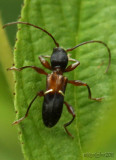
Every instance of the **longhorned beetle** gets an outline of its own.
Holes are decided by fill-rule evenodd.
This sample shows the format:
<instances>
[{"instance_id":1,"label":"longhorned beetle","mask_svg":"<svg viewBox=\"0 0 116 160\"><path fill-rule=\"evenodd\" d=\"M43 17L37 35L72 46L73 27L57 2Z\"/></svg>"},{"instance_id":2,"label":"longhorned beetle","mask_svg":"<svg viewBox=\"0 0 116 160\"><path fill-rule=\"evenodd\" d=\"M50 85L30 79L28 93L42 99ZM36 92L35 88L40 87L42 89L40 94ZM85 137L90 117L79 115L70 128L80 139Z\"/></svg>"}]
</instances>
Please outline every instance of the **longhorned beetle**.
<instances>
[{"instance_id":1,"label":"longhorned beetle","mask_svg":"<svg viewBox=\"0 0 116 160\"><path fill-rule=\"evenodd\" d=\"M107 45L107 44L102 41L95 40L84 42L75 46L75 47L64 50L63 48L59 47L59 45L56 41L54 37L47 31L40 27L34 25L27 22L13 22L7 24L3 26L3 28L10 25L15 24L24 24L35 27L36 28L41 30L50 36L53 40L56 46L53 50L51 57L49 56L39 56L39 59L42 65L46 68L52 71L50 75L42 69L38 67L34 66L26 66L19 68L12 67L7 69L9 70L13 70L20 71L26 68L31 68L33 69L40 74L41 74L45 75L47 79L46 90L44 91L39 91L28 106L25 116L18 120L13 123L13 124L17 124L27 117L29 112L29 110L32 104L38 96L43 96L44 98L42 112L42 116L45 126L52 128L59 120L60 119L63 107L63 104L65 104L69 113L72 115L72 119L67 123L64 124L65 131L66 131L69 136L73 137L69 131L67 130L67 126L69 126L73 121L75 117L75 114L73 109L71 105L70 105L65 101L64 100L65 91L67 84L68 83L72 84L76 86L86 86L88 90L88 97L92 100L100 101L103 99L101 98L92 98L90 88L88 84L80 81L78 80L68 80L68 78L64 76L63 75L64 72L69 72L75 69L80 63L80 62L74 59L70 58L66 53L75 49L80 46L90 43L100 43L104 45L107 49L109 54L109 62L106 71L107 72L110 66L111 62L111 54L110 50ZM70 65L67 68L68 61L73 61L74 63ZM45 59L46 57L50 58L50 62L51 64L46 60Z\"/></svg>"}]
</instances>

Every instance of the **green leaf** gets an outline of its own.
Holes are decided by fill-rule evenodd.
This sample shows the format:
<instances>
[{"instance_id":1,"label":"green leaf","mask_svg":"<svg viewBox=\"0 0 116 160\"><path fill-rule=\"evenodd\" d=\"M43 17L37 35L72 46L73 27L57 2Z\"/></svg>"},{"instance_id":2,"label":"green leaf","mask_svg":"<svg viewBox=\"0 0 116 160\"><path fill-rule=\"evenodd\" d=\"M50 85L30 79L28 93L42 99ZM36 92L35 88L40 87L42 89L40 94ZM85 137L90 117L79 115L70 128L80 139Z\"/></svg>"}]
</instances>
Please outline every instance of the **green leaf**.
<instances>
[{"instance_id":1,"label":"green leaf","mask_svg":"<svg viewBox=\"0 0 116 160\"><path fill-rule=\"evenodd\" d=\"M98 120L100 124L98 127L96 127L94 134L95 137L93 138L97 139L97 143L95 140L91 142L89 142L93 145L89 145L92 151L93 150L96 151L101 149L102 150L113 151L113 153L115 153L116 143L115 141L116 137L116 130L115 126L116 118L115 113L116 115L116 107L115 96L113 96L111 105L110 106L108 109L108 113L106 110L105 114L106 113L104 117L104 119L100 119ZM93 148L90 146L95 146L94 148Z\"/></svg>"},{"instance_id":2,"label":"green leaf","mask_svg":"<svg viewBox=\"0 0 116 160\"><path fill-rule=\"evenodd\" d=\"M65 75L71 80L80 80L87 83L91 87L93 97L104 97L103 101L99 103L88 99L87 87L75 87L70 84L67 87L65 98L66 101L73 106L76 114L76 119L68 128L69 130L75 138L71 139L65 132L62 126L72 118L64 106L62 117L56 126L50 129L45 127L43 124L41 115L43 98L38 98L34 103L27 118L19 124L20 138L25 158L31 160L49 160L53 159L56 160L63 159L84 160L84 153L89 151L88 143L94 139L94 129L100 125L100 119L104 119L105 114L109 111L109 107L112 95L115 88L115 83L116 75L113 69L115 66L115 57L112 58L112 66L107 74L103 74L108 64L108 54L106 49L101 44L90 44L79 48L72 52L72 58L75 58L81 62L81 65L73 71ZM115 32L115 17L116 13L115 0L109 1L104 0L100 1L95 0L93 1L86 0L86 1L73 0L67 1L56 1L50 0L46 1L36 0L31 1L29 0L25 0L24 3L21 14L21 21L25 21L37 25L46 29L54 36L61 46L66 49L72 47L81 42L91 40L101 40L107 43L110 47L113 55L115 52L115 43L116 39ZM54 46L55 46L51 38L41 31L25 25L19 25L20 29L17 34L17 43L16 43L14 56L16 67L20 67L28 65L34 65L43 68L38 59L38 55L51 55ZM27 69L19 73L17 71L15 75L16 83L16 90L15 107L18 112L17 119L24 115L29 104L38 91L45 90L45 86L46 78L30 69Z\"/></svg>"}]
</instances>

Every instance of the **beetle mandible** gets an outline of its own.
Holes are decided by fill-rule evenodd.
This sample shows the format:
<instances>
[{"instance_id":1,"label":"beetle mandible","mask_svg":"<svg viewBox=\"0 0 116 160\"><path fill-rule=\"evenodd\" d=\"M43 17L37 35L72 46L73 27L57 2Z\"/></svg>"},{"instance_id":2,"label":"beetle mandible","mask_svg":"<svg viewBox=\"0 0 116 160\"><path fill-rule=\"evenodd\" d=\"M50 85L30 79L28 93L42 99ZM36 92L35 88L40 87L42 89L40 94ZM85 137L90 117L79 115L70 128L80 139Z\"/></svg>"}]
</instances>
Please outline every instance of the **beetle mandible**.
<instances>
[{"instance_id":1,"label":"beetle mandible","mask_svg":"<svg viewBox=\"0 0 116 160\"><path fill-rule=\"evenodd\" d=\"M46 68L52 71L52 72L53 73L49 74L47 72L40 68L35 66L25 66L20 68L12 67L7 69L9 70L13 70L20 71L27 68L31 68L33 69L40 74L41 74L45 75L47 80L46 89L45 91L39 91L30 103L27 109L25 116L14 122L13 124L17 124L23 120L27 117L32 104L38 96L42 97L43 96L44 98L42 112L42 116L45 126L50 128L54 126L59 120L61 116L63 107L63 104L65 104L69 113L72 115L72 119L68 122L64 124L64 128L68 135L72 137L73 137L71 133L68 131L67 126L69 126L73 121L75 117L75 114L73 109L71 105L70 105L65 101L64 100L65 91L67 84L68 83L69 83L76 86L86 86L88 90L88 98L92 100L99 101L100 101L104 98L92 98L90 88L88 84L83 82L79 80L68 80L68 78L64 76L63 75L64 72L69 72L75 69L80 63L80 62L74 59L70 58L66 53L75 49L80 46L90 43L100 43L104 45L107 49L109 54L109 60L106 72L108 71L111 63L111 53L109 48L106 43L102 41L94 40L84 42L77 45L75 47L64 50L63 48L59 47L59 44L52 35L46 30L38 26L31 24L27 22L12 22L3 26L3 28L10 25L15 24L23 24L35 27L36 28L41 30L50 36L53 40L56 46L53 50L51 57L50 56L39 56L39 59L42 65ZM73 61L74 63L70 65L67 68L68 61ZM47 60L45 60L46 57L50 57L50 61L51 65Z\"/></svg>"}]
</instances>

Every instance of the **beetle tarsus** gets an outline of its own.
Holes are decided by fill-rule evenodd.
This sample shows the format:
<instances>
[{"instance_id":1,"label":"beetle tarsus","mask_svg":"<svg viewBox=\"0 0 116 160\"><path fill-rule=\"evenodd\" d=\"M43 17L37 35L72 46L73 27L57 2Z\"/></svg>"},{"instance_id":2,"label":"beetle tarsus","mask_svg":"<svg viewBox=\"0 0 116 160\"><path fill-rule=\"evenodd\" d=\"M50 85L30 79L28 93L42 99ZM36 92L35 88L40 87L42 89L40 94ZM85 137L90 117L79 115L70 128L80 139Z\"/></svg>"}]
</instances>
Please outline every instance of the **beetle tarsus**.
<instances>
[{"instance_id":1,"label":"beetle tarsus","mask_svg":"<svg viewBox=\"0 0 116 160\"><path fill-rule=\"evenodd\" d=\"M74 138L71 133L70 133L66 127L70 125L73 121L75 117L75 114L73 109L71 105L70 105L66 102L63 103L66 105L66 106L69 113L73 116L72 120L64 124L64 128L68 135L72 137L73 138Z\"/></svg>"},{"instance_id":2,"label":"beetle tarsus","mask_svg":"<svg viewBox=\"0 0 116 160\"><path fill-rule=\"evenodd\" d=\"M8 68L7 71L12 70L21 71L21 68L11 67L12 68Z\"/></svg>"},{"instance_id":3,"label":"beetle tarsus","mask_svg":"<svg viewBox=\"0 0 116 160\"><path fill-rule=\"evenodd\" d=\"M89 99L94 100L99 102L103 101L101 100L105 98L102 97L100 98L91 98Z\"/></svg>"},{"instance_id":4,"label":"beetle tarsus","mask_svg":"<svg viewBox=\"0 0 116 160\"><path fill-rule=\"evenodd\" d=\"M23 117L18 120L13 122L12 125L18 124L19 123L26 118L25 116Z\"/></svg>"},{"instance_id":5,"label":"beetle tarsus","mask_svg":"<svg viewBox=\"0 0 116 160\"><path fill-rule=\"evenodd\" d=\"M72 136L72 134L68 131L66 127L68 126L65 124L64 123L64 128L67 134L72 138L74 138L74 136Z\"/></svg>"}]
</instances>

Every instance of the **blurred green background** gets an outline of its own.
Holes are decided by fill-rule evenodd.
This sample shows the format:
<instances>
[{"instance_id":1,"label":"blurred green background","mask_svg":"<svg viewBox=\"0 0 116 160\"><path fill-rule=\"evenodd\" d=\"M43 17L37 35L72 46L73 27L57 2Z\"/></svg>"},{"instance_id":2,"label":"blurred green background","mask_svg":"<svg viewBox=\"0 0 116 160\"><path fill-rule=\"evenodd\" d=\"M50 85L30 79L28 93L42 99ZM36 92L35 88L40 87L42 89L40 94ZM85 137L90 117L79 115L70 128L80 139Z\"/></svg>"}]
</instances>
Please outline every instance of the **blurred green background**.
<instances>
[{"instance_id":1,"label":"blurred green background","mask_svg":"<svg viewBox=\"0 0 116 160\"><path fill-rule=\"evenodd\" d=\"M0 160L22 160L23 158L21 151L20 143L18 139L18 133L16 128L18 128L16 126L12 126L12 122L15 120L15 116L13 102L13 82L12 73L8 73L7 75L6 69L12 65L12 52L15 41L16 30L16 26L14 26L10 27L5 30L7 32L8 38L10 44L7 44L7 39L4 40L4 35L0 25L0 58L1 56L0 61ZM12 0L8 1L0 0L0 19L2 19L2 23L4 24L9 22L16 21L20 16L20 12L23 1L21 0ZM10 81L11 85L8 84L8 77L6 76L9 76L11 80ZM11 88L8 87L11 86Z\"/></svg>"}]
</instances>

